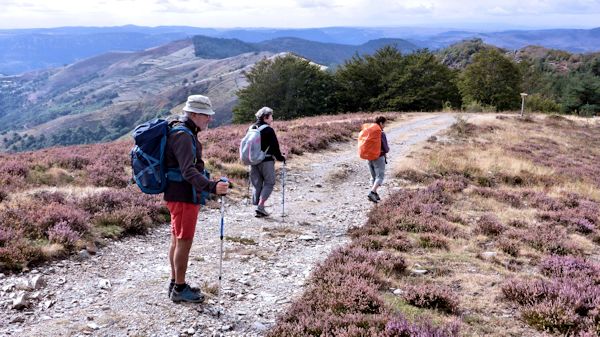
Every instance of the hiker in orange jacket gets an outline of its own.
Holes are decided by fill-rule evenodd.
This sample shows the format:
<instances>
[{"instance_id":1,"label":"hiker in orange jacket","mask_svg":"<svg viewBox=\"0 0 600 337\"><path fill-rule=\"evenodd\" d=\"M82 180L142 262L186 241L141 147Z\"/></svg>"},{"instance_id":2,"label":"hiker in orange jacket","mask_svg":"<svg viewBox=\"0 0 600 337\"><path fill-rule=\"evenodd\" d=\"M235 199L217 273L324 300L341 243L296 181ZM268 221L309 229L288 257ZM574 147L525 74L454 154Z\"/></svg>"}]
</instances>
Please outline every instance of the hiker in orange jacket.
<instances>
[{"instance_id":1,"label":"hiker in orange jacket","mask_svg":"<svg viewBox=\"0 0 600 337\"><path fill-rule=\"evenodd\" d=\"M382 185L384 178L385 167L387 163L387 153L389 152L389 148L386 136L383 130L387 121L385 117L380 116L375 119L375 123L381 128L381 148L380 155L377 159L368 161L368 164L370 171L372 179L372 187L368 195L368 199L373 202L377 203L381 200L377 192L378 188Z\"/></svg>"}]
</instances>

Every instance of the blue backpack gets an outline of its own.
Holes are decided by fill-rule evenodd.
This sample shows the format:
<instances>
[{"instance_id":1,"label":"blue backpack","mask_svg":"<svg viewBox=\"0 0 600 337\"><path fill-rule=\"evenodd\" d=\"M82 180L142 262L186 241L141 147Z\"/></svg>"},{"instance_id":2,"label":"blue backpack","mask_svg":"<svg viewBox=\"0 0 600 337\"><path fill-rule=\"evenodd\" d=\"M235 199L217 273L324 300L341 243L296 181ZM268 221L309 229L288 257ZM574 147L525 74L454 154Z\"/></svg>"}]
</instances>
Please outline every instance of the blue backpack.
<instances>
[{"instance_id":1,"label":"blue backpack","mask_svg":"<svg viewBox=\"0 0 600 337\"><path fill-rule=\"evenodd\" d=\"M168 180L181 182L183 179L179 168L171 168L167 170L164 163L166 146L168 135L174 132L182 131L194 137L192 132L187 127L180 125L171 128L168 121L161 119L154 119L136 127L132 134L135 144L131 151L131 161L133 178L143 193L150 194L156 194L163 193L166 188ZM201 197L201 204L205 204L205 198L208 197L208 192L203 191ZM196 201L196 191L193 187L193 197L195 203ZM208 178L210 177L208 171L204 170L203 174ZM193 145L194 156L196 153L196 146L194 140Z\"/></svg>"}]
</instances>

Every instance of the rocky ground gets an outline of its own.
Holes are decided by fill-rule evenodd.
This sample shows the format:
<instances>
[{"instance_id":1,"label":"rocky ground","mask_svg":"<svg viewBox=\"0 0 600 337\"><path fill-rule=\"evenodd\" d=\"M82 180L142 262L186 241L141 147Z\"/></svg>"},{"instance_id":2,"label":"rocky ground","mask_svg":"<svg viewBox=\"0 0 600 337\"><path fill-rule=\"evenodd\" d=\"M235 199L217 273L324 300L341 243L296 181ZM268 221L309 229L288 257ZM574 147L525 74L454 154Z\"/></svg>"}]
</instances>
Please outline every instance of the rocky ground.
<instances>
[{"instance_id":1,"label":"rocky ground","mask_svg":"<svg viewBox=\"0 0 600 337\"><path fill-rule=\"evenodd\" d=\"M367 212L372 205L367 199L370 178L366 164L356 156L355 142L337 144L329 151L296 157L288 164L285 197L285 217L282 217L280 181L267 206L272 214L270 218L255 219L253 208L247 201L226 200L222 293L215 297L219 270L219 231L220 215L218 206L201 210L188 272L188 282L200 286L208 296L204 304L174 304L167 297L169 270L167 255L170 232L168 225L162 225L144 237L134 237L115 242L91 255L85 250L70 259L53 263L18 275L0 275L0 336L259 336L264 334L295 298L301 294L312 269L334 249L348 241L347 229L364 223ZM446 114L420 114L403 117L385 129L391 148L389 159L391 168L417 146L454 122L454 116ZM397 185L392 179L380 192L383 198Z\"/></svg>"}]
</instances>

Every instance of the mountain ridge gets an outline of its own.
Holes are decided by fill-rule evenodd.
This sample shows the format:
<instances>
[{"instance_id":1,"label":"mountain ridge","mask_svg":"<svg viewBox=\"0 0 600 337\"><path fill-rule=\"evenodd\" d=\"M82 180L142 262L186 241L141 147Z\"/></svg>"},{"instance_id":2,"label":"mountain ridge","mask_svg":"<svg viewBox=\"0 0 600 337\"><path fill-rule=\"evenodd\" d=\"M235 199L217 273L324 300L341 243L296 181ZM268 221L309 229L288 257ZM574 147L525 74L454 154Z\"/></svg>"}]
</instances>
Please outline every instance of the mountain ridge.
<instances>
[{"instance_id":1,"label":"mountain ridge","mask_svg":"<svg viewBox=\"0 0 600 337\"><path fill-rule=\"evenodd\" d=\"M485 42L509 49L518 49L531 44L541 45L548 48L561 49L572 52L592 52L600 49L600 28L582 29L511 30L495 32L480 32L468 30L436 28L408 27L332 27L297 29L255 28L231 28L225 29L179 26L166 26L148 27L127 25L112 27L70 27L0 30L0 74L13 75L36 69L63 66L94 55L111 51L139 51L173 41L190 38L195 35L223 38L235 38L248 43L256 43L281 37L296 37L318 42L360 45L372 40L383 38L394 38L406 40L420 48L440 49L465 39L482 38Z\"/></svg>"}]
</instances>

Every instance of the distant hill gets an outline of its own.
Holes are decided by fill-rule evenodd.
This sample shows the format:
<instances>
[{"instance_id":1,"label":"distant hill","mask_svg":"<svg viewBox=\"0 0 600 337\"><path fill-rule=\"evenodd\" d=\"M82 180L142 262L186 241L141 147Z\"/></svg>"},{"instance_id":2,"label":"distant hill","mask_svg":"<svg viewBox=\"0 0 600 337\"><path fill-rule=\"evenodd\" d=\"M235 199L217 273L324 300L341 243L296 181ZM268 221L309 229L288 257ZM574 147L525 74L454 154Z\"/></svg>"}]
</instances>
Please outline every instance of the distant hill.
<instances>
[{"instance_id":1,"label":"distant hill","mask_svg":"<svg viewBox=\"0 0 600 337\"><path fill-rule=\"evenodd\" d=\"M465 40L454 44L446 48L440 50L436 53L441 62L454 69L463 69L472 62L473 55L480 51L484 50L495 49L501 52L516 62L527 61L533 64L538 64L545 71L564 74L577 69L594 59L600 57L600 52L583 54L573 53L561 50L547 48L540 46L529 46L516 50L511 50L502 48L486 43L481 39L475 38L476 39Z\"/></svg>"},{"instance_id":2,"label":"distant hill","mask_svg":"<svg viewBox=\"0 0 600 337\"><path fill-rule=\"evenodd\" d=\"M237 39L228 39L216 38L205 36L194 36L193 40L195 49L196 55L203 58L218 57L225 58L252 51L267 51L275 53L286 52L291 52L306 58L316 63L330 66L342 64L346 60L357 54L361 55L366 54L372 54L378 49L386 45L394 45L400 50L405 53L418 49L418 46L404 40L398 39L381 39L370 41L358 46L342 44L310 41L298 38L278 38L257 43L246 43Z\"/></svg>"},{"instance_id":3,"label":"distant hill","mask_svg":"<svg viewBox=\"0 0 600 337\"><path fill-rule=\"evenodd\" d=\"M557 49L577 53L582 53L600 51L600 28L593 29L562 29L540 30L515 30L499 32L486 33L482 33L459 31L450 31L435 35L422 40L410 41L434 49L442 48L454 43L467 39L479 38L486 43L494 46L511 50L515 50L523 48L530 45L536 45L551 49Z\"/></svg>"},{"instance_id":4,"label":"distant hill","mask_svg":"<svg viewBox=\"0 0 600 337\"><path fill-rule=\"evenodd\" d=\"M462 69L472 62L472 57L477 53L483 50L494 49L501 50L500 48L484 43L482 39L475 38L477 39L464 40L454 44L446 48L439 50L437 54L441 61L443 63L453 69Z\"/></svg>"},{"instance_id":5,"label":"distant hill","mask_svg":"<svg viewBox=\"0 0 600 337\"><path fill-rule=\"evenodd\" d=\"M282 38L294 38L317 42L359 46L373 40L386 39L400 39L419 48L441 49L465 39L481 38L484 42L504 48L515 50L530 45L536 45L573 52L590 52L600 50L600 28L587 30L575 29L533 30L493 32L460 31L441 28L403 27L333 27L298 29L250 28L232 29L221 29L174 26L144 27L129 25L116 27L67 27L43 29L28 29L0 30L0 74L13 75L29 71L62 66L93 56L112 51L137 51L198 35L220 38L234 39L251 44ZM338 57L334 55L323 55L324 60Z\"/></svg>"},{"instance_id":6,"label":"distant hill","mask_svg":"<svg viewBox=\"0 0 600 337\"><path fill-rule=\"evenodd\" d=\"M187 96L192 93L206 94L210 97L217 113L215 124L230 123L232 107L237 103L235 92L247 84L243 71L248 70L258 61L274 54L267 52L247 53L224 59L203 59L195 56L191 40L182 40L159 47L137 52L113 52L90 58L65 67L13 76L0 78L0 144L15 149L32 149L57 144L70 144L89 143L112 140L127 134L138 123L159 116L167 116L173 112L178 114Z\"/></svg>"}]
</instances>

